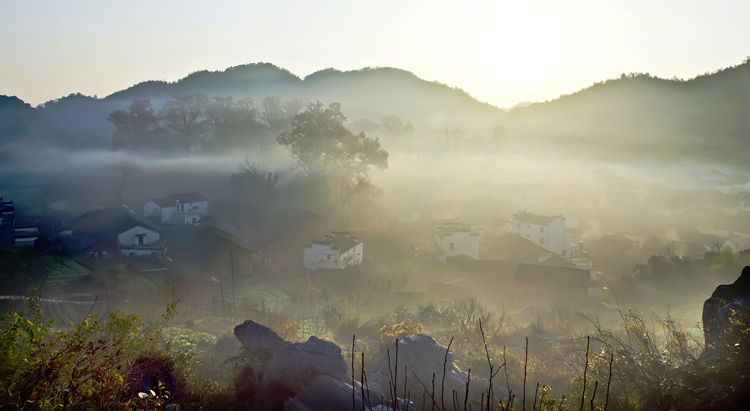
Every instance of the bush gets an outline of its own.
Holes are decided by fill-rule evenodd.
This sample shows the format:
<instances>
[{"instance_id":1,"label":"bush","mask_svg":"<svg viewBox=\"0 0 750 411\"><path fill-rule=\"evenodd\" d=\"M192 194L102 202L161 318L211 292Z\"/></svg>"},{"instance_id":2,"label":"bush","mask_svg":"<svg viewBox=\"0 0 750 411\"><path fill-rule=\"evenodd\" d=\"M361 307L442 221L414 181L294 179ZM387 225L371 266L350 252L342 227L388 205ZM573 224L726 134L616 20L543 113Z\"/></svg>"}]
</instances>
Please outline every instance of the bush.
<instances>
[{"instance_id":1,"label":"bush","mask_svg":"<svg viewBox=\"0 0 750 411\"><path fill-rule=\"evenodd\" d=\"M110 313L105 319L91 314L78 323L72 321L63 329L55 328L55 320L44 321L36 291L32 291L27 313L11 312L5 317L0 337L0 409L23 409L31 402L38 409L74 408L116 409L126 407L129 400L122 401L127 392L126 379L131 366L137 359L157 350L160 328L154 323L147 325L142 322L140 315L123 315L118 312ZM175 304L171 304L162 319L166 322L173 313Z\"/></svg>"}]
</instances>

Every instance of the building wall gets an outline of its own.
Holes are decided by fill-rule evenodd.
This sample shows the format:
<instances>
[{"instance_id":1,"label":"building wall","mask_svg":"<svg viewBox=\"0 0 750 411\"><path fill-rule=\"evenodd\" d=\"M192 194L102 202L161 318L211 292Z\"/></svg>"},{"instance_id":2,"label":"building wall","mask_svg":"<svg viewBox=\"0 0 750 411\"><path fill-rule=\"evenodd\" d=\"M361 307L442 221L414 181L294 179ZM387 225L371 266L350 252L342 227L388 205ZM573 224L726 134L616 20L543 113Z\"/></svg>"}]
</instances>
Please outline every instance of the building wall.
<instances>
[{"instance_id":1,"label":"building wall","mask_svg":"<svg viewBox=\"0 0 750 411\"><path fill-rule=\"evenodd\" d=\"M144 217L155 216L161 216L162 214L161 208L153 201L150 201L144 205Z\"/></svg>"},{"instance_id":2,"label":"building wall","mask_svg":"<svg viewBox=\"0 0 750 411\"><path fill-rule=\"evenodd\" d=\"M144 239L144 244L154 244L158 243L159 239L159 233L141 226L137 226L121 233L117 237L119 246L129 246L138 245L136 234L146 234L146 237Z\"/></svg>"},{"instance_id":3,"label":"building wall","mask_svg":"<svg viewBox=\"0 0 750 411\"><path fill-rule=\"evenodd\" d=\"M169 207L165 207L161 208L161 222L164 223L170 221L174 218L173 215L176 211L176 207L175 206L171 206Z\"/></svg>"},{"instance_id":4,"label":"building wall","mask_svg":"<svg viewBox=\"0 0 750 411\"><path fill-rule=\"evenodd\" d=\"M181 203L179 210L181 212L190 212L195 211L200 212L201 216L204 217L208 214L208 201L199 201L197 202Z\"/></svg>"},{"instance_id":5,"label":"building wall","mask_svg":"<svg viewBox=\"0 0 750 411\"><path fill-rule=\"evenodd\" d=\"M303 264L307 269L314 270L319 268L334 269L343 268L340 267L341 255L339 250L334 250L328 245L314 243L309 246L304 248L303 255Z\"/></svg>"},{"instance_id":6,"label":"building wall","mask_svg":"<svg viewBox=\"0 0 750 411\"><path fill-rule=\"evenodd\" d=\"M519 235L546 249L551 251L550 248L550 231L548 226L544 226L518 221L513 221L512 226L512 232Z\"/></svg>"},{"instance_id":7,"label":"building wall","mask_svg":"<svg viewBox=\"0 0 750 411\"><path fill-rule=\"evenodd\" d=\"M514 220L511 229L513 233L529 240L543 248L549 251L565 257L571 257L571 231L566 228L566 218L554 217L552 221L545 226Z\"/></svg>"},{"instance_id":8,"label":"building wall","mask_svg":"<svg viewBox=\"0 0 750 411\"><path fill-rule=\"evenodd\" d=\"M465 255L474 259L479 259L479 234L474 233L468 232L455 232L449 236L442 237L442 239L438 237L438 244L443 251L443 257L440 259L444 262L446 257L454 257L460 255ZM451 249L451 243L453 246Z\"/></svg>"}]
</instances>

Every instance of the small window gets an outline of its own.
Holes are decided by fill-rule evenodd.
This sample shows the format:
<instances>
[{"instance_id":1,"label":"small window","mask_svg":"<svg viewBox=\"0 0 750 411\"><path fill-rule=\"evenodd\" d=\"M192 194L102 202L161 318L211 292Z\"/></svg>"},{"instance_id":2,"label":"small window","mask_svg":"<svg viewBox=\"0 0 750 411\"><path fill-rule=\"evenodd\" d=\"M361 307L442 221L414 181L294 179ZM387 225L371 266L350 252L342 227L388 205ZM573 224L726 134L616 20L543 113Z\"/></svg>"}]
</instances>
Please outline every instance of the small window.
<instances>
[{"instance_id":1,"label":"small window","mask_svg":"<svg viewBox=\"0 0 750 411\"><path fill-rule=\"evenodd\" d=\"M530 228L530 224L527 224L527 228Z\"/></svg>"},{"instance_id":2,"label":"small window","mask_svg":"<svg viewBox=\"0 0 750 411\"><path fill-rule=\"evenodd\" d=\"M540 238L539 241L540 244L544 244L544 238Z\"/></svg>"},{"instance_id":3,"label":"small window","mask_svg":"<svg viewBox=\"0 0 750 411\"><path fill-rule=\"evenodd\" d=\"M540 232L544 233L542 232L544 232L544 227L540 227Z\"/></svg>"},{"instance_id":4,"label":"small window","mask_svg":"<svg viewBox=\"0 0 750 411\"><path fill-rule=\"evenodd\" d=\"M567 251L565 250L563 250L562 255L565 256L567 255Z\"/></svg>"},{"instance_id":5,"label":"small window","mask_svg":"<svg viewBox=\"0 0 750 411\"><path fill-rule=\"evenodd\" d=\"M520 223L517 223L517 228L520 228Z\"/></svg>"},{"instance_id":6,"label":"small window","mask_svg":"<svg viewBox=\"0 0 750 411\"><path fill-rule=\"evenodd\" d=\"M454 250L455 248L455 244L453 243L449 243L449 250Z\"/></svg>"}]
</instances>

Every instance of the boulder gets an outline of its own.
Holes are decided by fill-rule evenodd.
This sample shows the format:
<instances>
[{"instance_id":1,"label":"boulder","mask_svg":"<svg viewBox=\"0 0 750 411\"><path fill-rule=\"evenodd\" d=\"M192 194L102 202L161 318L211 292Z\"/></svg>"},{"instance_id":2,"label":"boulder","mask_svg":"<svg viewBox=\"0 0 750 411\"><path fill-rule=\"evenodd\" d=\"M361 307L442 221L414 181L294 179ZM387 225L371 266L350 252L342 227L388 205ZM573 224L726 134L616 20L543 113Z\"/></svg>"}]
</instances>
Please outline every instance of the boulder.
<instances>
[{"instance_id":1,"label":"boulder","mask_svg":"<svg viewBox=\"0 0 750 411\"><path fill-rule=\"evenodd\" d=\"M733 284L718 286L709 299L704 302L702 316L705 341L704 355L711 353L718 347L728 344L734 344L734 337L730 334L731 319L740 313L745 314L750 314L750 266L745 266L740 276Z\"/></svg>"},{"instance_id":2,"label":"boulder","mask_svg":"<svg viewBox=\"0 0 750 411\"><path fill-rule=\"evenodd\" d=\"M333 343L312 336L304 343L289 344L277 351L266 365L263 377L265 381L286 381L295 387L301 387L310 384L316 377L326 375L338 380L342 380L346 377L348 366L342 355L341 349Z\"/></svg>"},{"instance_id":3,"label":"boulder","mask_svg":"<svg viewBox=\"0 0 750 411\"><path fill-rule=\"evenodd\" d=\"M459 394L459 398L463 399L466 391L467 373L460 370L454 364L452 351L448 353L446 362L446 348L442 346L430 336L426 334L417 335L405 337L398 342L398 357L396 357L396 343L390 350L390 370L388 359L383 360L376 368L374 372L367 375L368 388L387 393L392 379L391 374L396 378L397 396L401 397L422 398L422 394L427 386L426 395L427 401L431 401L430 396L432 385L433 371L435 375L435 402L440 403L441 388L444 364L445 363L445 386L443 399L446 404L452 404L454 389ZM486 393L489 383L487 379L472 379L469 389L469 397L474 407L478 407L482 393ZM495 385L495 395L498 399L508 394L504 388ZM404 392L404 379L405 366L407 375L406 386L406 392ZM398 364L398 377L395 371L396 363Z\"/></svg>"},{"instance_id":4,"label":"boulder","mask_svg":"<svg viewBox=\"0 0 750 411\"><path fill-rule=\"evenodd\" d=\"M246 320L243 324L237 325L234 329L234 334L236 337L248 351L253 352L259 350L267 350L273 352L277 351L289 344L280 337L271 329L250 320Z\"/></svg>"}]
</instances>

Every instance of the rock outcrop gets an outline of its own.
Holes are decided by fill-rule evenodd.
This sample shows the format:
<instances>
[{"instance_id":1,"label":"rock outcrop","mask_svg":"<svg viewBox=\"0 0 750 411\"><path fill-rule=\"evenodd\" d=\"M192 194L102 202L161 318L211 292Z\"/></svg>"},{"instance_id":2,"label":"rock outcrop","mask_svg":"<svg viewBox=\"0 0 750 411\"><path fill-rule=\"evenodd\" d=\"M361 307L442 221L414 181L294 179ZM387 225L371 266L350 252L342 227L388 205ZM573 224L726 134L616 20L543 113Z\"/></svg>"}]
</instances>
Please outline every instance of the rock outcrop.
<instances>
[{"instance_id":1,"label":"rock outcrop","mask_svg":"<svg viewBox=\"0 0 750 411\"><path fill-rule=\"evenodd\" d=\"M454 389L460 398L464 398L468 374L460 370L454 364L452 352L448 352L446 357L446 348L441 346L434 338L426 334L405 337L398 342L398 352L395 341L390 351L390 367L388 359L383 360L377 367L373 373L367 374L368 388L379 391L387 392L393 376L398 375L397 387L397 395L401 397L408 397L410 392L412 398L421 398L427 386L426 397L430 398L433 374L435 375L435 401L440 404L440 399L444 365L445 367L445 379L443 401L447 404L452 404ZM482 393L486 393L490 382L483 378L472 378L469 389L469 397L474 407L478 409ZM508 394L504 388L495 385L494 389L496 398L501 398ZM404 372L406 372L406 388L404 393ZM396 374L396 363L399 367Z\"/></svg>"},{"instance_id":2,"label":"rock outcrop","mask_svg":"<svg viewBox=\"0 0 750 411\"><path fill-rule=\"evenodd\" d=\"M733 284L718 286L709 299L704 302L702 317L705 339L705 346L704 355L710 354L719 347L734 343L731 329L731 320L737 316L742 314L746 315L750 314L750 266L745 266L740 276Z\"/></svg>"},{"instance_id":3,"label":"rock outcrop","mask_svg":"<svg viewBox=\"0 0 750 411\"><path fill-rule=\"evenodd\" d=\"M345 381L349 367L343 356L340 348L332 343L313 336L303 343L291 343L283 340L271 329L249 321L235 327L235 336L258 361L246 365L236 380L237 398L258 410L287 410L294 411L351 409L353 397L357 409L362 409L362 394L365 394L366 406L389 411L391 404L387 401L383 402L385 397L380 390L369 388L364 389L357 383L354 388ZM400 410L415 410L403 400L398 400Z\"/></svg>"}]
</instances>

